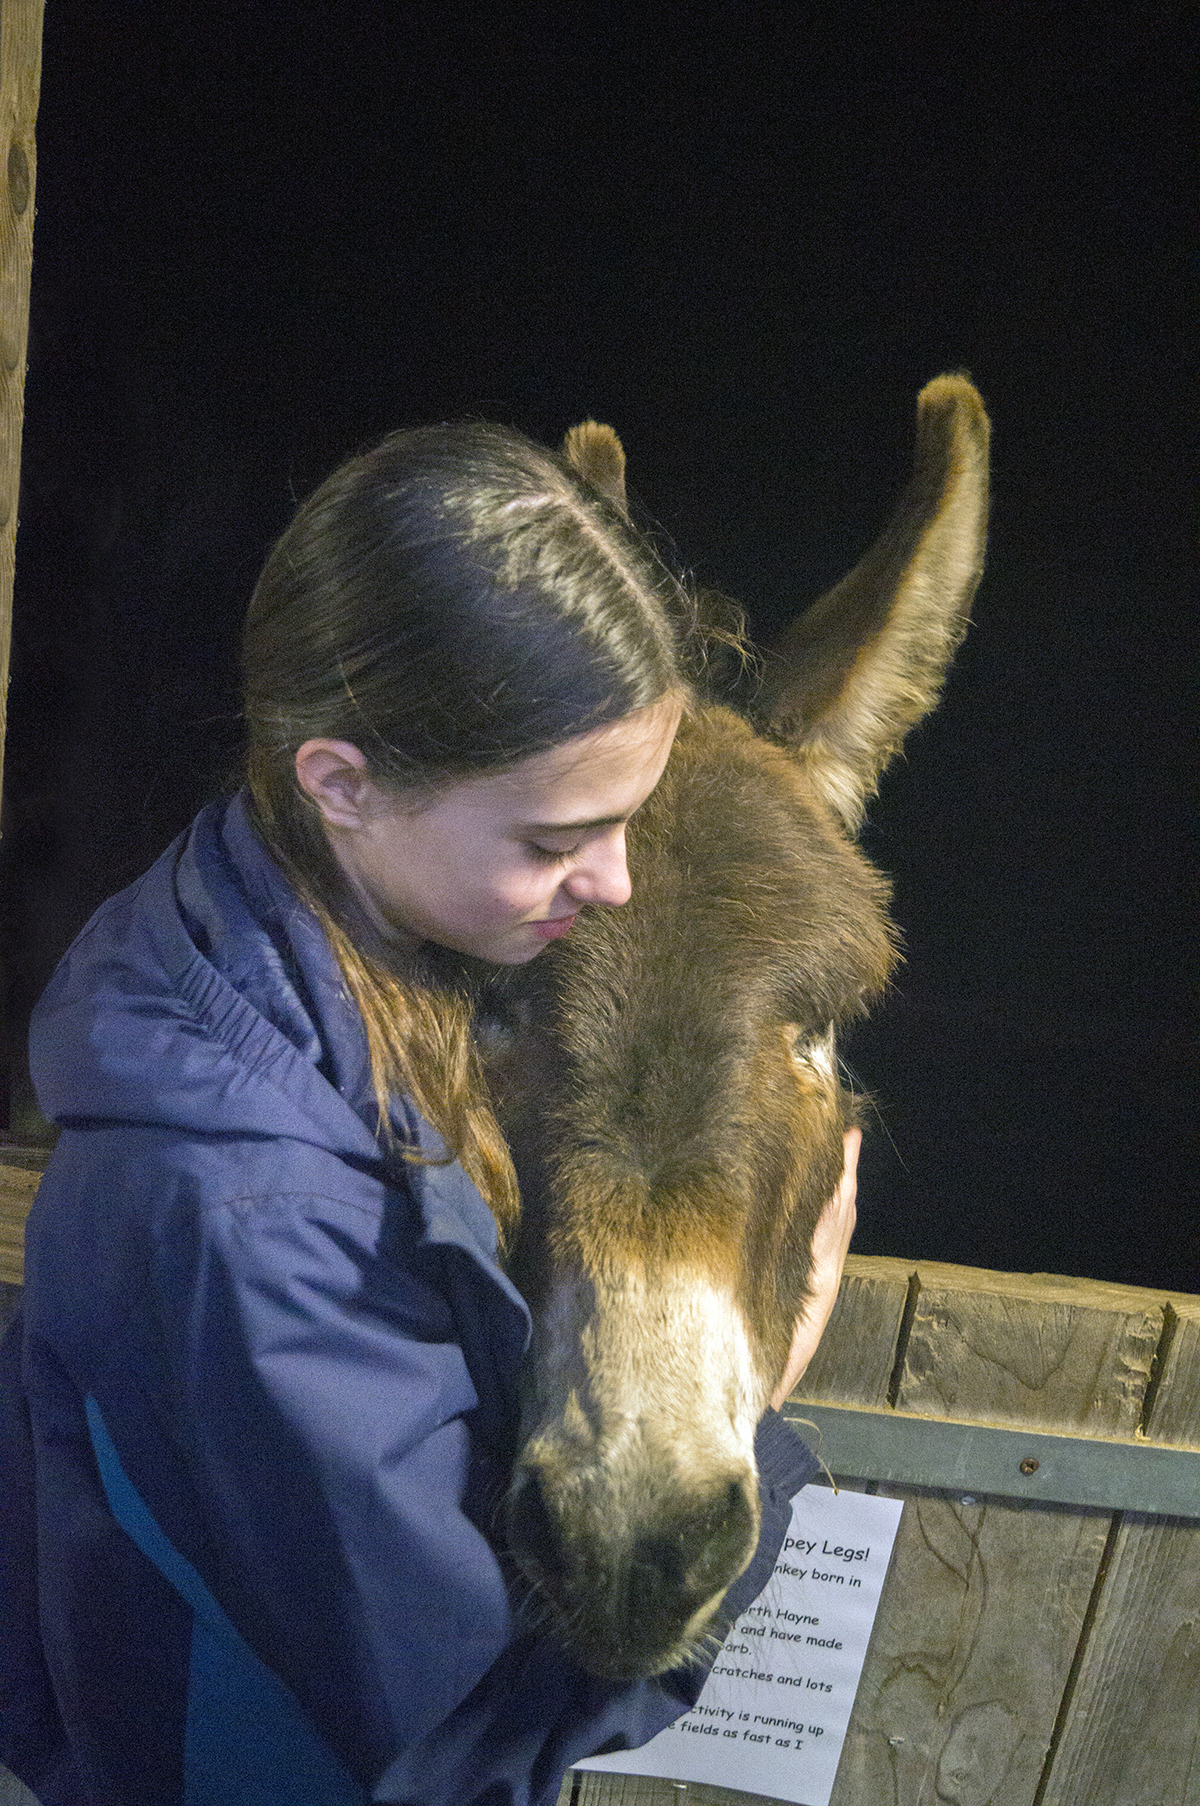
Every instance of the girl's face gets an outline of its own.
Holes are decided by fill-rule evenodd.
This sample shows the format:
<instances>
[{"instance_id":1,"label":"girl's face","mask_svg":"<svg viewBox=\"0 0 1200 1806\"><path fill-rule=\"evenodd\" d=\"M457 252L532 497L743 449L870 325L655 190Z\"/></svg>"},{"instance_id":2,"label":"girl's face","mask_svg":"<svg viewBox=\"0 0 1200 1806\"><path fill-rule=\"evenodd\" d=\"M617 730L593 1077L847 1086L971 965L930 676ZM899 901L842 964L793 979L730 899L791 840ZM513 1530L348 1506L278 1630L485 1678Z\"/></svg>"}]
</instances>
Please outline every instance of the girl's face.
<instances>
[{"instance_id":1,"label":"girl's face","mask_svg":"<svg viewBox=\"0 0 1200 1806\"><path fill-rule=\"evenodd\" d=\"M437 792L432 801L415 809L382 792L366 775L361 752L344 742L309 741L296 757L299 780L320 807L338 863L388 934L424 939L494 963L521 964L533 958L553 939L568 932L578 910L586 904L621 905L631 894L625 847L625 825L659 783L682 713L678 698L669 697L500 772L461 780Z\"/></svg>"}]
</instances>

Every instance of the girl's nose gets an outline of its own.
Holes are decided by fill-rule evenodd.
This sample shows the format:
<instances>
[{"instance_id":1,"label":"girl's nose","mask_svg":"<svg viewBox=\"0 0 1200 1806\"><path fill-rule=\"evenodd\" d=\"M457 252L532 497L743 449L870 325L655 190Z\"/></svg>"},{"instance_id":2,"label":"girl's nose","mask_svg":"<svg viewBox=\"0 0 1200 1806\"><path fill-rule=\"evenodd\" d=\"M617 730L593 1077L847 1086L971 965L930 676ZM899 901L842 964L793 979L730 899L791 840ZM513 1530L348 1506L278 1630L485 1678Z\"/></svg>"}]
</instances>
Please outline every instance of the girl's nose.
<instances>
[{"instance_id":1,"label":"girl's nose","mask_svg":"<svg viewBox=\"0 0 1200 1806\"><path fill-rule=\"evenodd\" d=\"M626 857L625 830L623 824L590 843L584 856L565 879L563 888L572 900L579 903L592 903L616 906L627 902L632 892Z\"/></svg>"}]
</instances>

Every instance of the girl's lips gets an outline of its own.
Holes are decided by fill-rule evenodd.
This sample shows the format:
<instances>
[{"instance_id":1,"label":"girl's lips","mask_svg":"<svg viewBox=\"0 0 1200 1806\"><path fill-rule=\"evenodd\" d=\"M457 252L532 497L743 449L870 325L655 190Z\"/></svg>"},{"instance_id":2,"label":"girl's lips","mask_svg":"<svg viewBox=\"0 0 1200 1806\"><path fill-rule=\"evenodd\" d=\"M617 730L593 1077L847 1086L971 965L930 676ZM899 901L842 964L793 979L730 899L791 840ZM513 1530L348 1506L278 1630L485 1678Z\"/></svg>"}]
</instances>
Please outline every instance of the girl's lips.
<instances>
[{"instance_id":1,"label":"girl's lips","mask_svg":"<svg viewBox=\"0 0 1200 1806\"><path fill-rule=\"evenodd\" d=\"M539 937L548 940L559 938L569 932L576 918L574 914L563 917L534 922L529 925Z\"/></svg>"}]
</instances>

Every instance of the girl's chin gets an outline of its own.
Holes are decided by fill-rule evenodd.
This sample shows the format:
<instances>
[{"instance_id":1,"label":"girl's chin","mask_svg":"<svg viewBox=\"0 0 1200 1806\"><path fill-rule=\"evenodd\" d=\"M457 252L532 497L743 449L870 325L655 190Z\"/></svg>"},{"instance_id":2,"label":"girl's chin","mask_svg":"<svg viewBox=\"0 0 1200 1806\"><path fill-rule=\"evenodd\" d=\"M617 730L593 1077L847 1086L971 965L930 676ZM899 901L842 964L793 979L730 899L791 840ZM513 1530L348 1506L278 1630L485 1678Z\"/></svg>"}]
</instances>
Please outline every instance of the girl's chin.
<instances>
[{"instance_id":1,"label":"girl's chin","mask_svg":"<svg viewBox=\"0 0 1200 1806\"><path fill-rule=\"evenodd\" d=\"M431 935L427 938L446 948L492 964L515 965L527 963L538 955L548 944L568 934L576 919L573 915L563 917L528 921L518 921L477 932L447 933L443 936Z\"/></svg>"}]
</instances>

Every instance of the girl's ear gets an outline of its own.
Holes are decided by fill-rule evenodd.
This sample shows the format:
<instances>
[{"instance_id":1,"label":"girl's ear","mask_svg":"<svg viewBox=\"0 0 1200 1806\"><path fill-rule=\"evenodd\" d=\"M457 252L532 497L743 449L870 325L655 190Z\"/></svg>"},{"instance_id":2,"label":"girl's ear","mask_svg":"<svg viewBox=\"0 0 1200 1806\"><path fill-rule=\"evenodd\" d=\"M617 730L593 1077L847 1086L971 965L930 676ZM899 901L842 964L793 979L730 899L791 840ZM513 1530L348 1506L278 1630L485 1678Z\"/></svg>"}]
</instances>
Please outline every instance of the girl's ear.
<instances>
[{"instance_id":1,"label":"girl's ear","mask_svg":"<svg viewBox=\"0 0 1200 1806\"><path fill-rule=\"evenodd\" d=\"M372 787L367 772L365 755L351 743L327 739L312 739L302 744L295 757L296 776L302 789L316 805L327 825L343 828L356 828L362 825L369 808L369 792Z\"/></svg>"}]
</instances>

